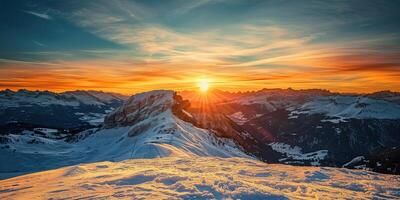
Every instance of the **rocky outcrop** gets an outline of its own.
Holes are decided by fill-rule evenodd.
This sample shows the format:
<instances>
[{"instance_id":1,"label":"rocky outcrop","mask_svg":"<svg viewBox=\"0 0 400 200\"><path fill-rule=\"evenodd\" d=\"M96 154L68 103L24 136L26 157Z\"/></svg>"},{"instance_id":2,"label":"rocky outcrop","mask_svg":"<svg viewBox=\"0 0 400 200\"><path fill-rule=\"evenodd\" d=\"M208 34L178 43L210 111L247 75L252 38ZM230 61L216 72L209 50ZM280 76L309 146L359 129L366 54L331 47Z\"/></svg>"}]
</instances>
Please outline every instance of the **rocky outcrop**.
<instances>
[{"instance_id":1,"label":"rocky outcrop","mask_svg":"<svg viewBox=\"0 0 400 200\"><path fill-rule=\"evenodd\" d=\"M176 95L174 91L166 90L156 90L135 95L131 97L120 107L105 118L103 128L110 128L122 126L126 126L133 125L148 118L159 114L169 109L171 109L174 103L174 96Z\"/></svg>"}]
</instances>

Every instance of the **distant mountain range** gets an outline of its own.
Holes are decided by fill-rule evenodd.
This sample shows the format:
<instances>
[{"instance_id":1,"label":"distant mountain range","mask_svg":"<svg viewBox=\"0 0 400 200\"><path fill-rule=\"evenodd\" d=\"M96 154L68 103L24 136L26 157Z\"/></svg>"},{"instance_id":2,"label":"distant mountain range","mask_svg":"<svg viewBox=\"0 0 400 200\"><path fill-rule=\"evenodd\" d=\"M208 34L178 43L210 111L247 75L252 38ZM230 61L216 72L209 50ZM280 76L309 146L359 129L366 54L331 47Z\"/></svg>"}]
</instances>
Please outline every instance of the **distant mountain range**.
<instances>
[{"instance_id":1,"label":"distant mountain range","mask_svg":"<svg viewBox=\"0 0 400 200\"><path fill-rule=\"evenodd\" d=\"M400 93L385 91L368 94L348 94L332 93L326 90L263 89L259 91L242 93L233 93L217 91L207 96L208 101L213 98L217 98L212 106L203 107L201 103L195 103L188 111L203 121L202 128L223 129L228 137L236 138L247 151L264 161L282 163L294 165L304 165L346 167L360 168L389 173L400 173L400 106L399 101ZM186 91L180 93L184 98L190 98L201 102L201 97L193 97L194 93ZM355 162L354 158L362 158ZM353 161L350 166L349 161Z\"/></svg>"},{"instance_id":2,"label":"distant mountain range","mask_svg":"<svg viewBox=\"0 0 400 200\"><path fill-rule=\"evenodd\" d=\"M235 123L224 123L227 124L234 124L234 130L245 136L242 145L247 151L252 153L261 160L296 165L333 166L338 167L342 166L369 169L381 172L392 173L400 173L400 131L400 105L398 101L400 94L387 91L368 94L347 94L333 93L323 90L265 89L254 92L231 94L223 94L218 91L217 97L221 96L225 99L206 109L212 111L205 114L207 123L203 123L204 127L218 129L224 116L228 118ZM195 116L205 109L198 105L195 107L187 110ZM359 156L364 156L358 162L354 162L350 165L345 165Z\"/></svg>"},{"instance_id":3,"label":"distant mountain range","mask_svg":"<svg viewBox=\"0 0 400 200\"><path fill-rule=\"evenodd\" d=\"M171 156L185 157L202 156L229 157L240 157L261 160L270 163L280 163L294 165L328 166L367 169L379 172L400 174L399 158L400 140L400 113L399 94L388 91L362 95L333 93L322 90L264 89L259 91L242 93L232 93L220 91L211 91L207 97L199 97L193 92L176 92L165 90L152 91L138 94L128 97L112 93L92 91L75 91L60 93L20 90L15 92L8 90L0 91L0 115L1 119L0 152L0 174L2 178L11 177L21 174L81 163L104 161L118 161L134 158L151 158ZM208 104L204 103L202 98L207 98Z\"/></svg>"},{"instance_id":4,"label":"distant mountain range","mask_svg":"<svg viewBox=\"0 0 400 200\"><path fill-rule=\"evenodd\" d=\"M38 91L20 90L16 91L4 90L0 92L0 125L20 123L26 123L41 126L56 128L74 128L84 126L97 125L101 124L105 115L117 107L121 105L124 100L129 97L120 94L97 91L70 91L61 93L57 93L46 91Z\"/></svg>"}]
</instances>

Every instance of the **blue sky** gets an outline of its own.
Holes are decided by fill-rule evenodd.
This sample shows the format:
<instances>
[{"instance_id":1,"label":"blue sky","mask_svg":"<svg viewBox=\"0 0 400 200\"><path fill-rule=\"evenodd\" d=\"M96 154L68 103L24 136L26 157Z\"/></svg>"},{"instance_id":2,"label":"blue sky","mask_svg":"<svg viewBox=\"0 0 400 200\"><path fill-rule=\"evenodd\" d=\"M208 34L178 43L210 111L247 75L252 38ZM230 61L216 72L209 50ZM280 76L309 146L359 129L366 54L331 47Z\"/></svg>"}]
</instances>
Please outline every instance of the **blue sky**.
<instances>
[{"instance_id":1,"label":"blue sky","mask_svg":"<svg viewBox=\"0 0 400 200\"><path fill-rule=\"evenodd\" d=\"M102 0L92 1L0 1L0 88L23 88L59 90L74 89L100 89L127 92L151 89L159 87L174 89L191 89L193 80L206 77L214 82L219 88L233 90L239 86L244 90L267 87L324 88L340 91L362 92L386 89L399 90L400 60L400 1L259 1L253 0L152 1L148 0L136 1ZM100 77L90 74L93 70L97 71Z\"/></svg>"}]
</instances>

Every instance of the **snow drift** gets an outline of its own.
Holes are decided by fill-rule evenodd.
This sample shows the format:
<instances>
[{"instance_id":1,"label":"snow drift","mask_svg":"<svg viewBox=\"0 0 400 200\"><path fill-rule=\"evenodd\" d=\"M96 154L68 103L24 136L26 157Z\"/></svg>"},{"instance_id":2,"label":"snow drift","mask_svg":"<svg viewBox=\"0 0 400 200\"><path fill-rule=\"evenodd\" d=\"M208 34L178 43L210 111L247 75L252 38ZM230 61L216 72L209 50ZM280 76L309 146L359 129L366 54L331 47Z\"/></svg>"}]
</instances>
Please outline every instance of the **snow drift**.
<instances>
[{"instance_id":1,"label":"snow drift","mask_svg":"<svg viewBox=\"0 0 400 200\"><path fill-rule=\"evenodd\" d=\"M145 199L295 199L393 199L400 198L400 176L379 174L367 171L332 168L306 167L298 167L276 164L268 164L251 159L239 158L194 157L188 158L166 157L157 159L137 159L118 162L103 162L67 167L18 177L6 180L0 181L0 199Z\"/></svg>"}]
</instances>

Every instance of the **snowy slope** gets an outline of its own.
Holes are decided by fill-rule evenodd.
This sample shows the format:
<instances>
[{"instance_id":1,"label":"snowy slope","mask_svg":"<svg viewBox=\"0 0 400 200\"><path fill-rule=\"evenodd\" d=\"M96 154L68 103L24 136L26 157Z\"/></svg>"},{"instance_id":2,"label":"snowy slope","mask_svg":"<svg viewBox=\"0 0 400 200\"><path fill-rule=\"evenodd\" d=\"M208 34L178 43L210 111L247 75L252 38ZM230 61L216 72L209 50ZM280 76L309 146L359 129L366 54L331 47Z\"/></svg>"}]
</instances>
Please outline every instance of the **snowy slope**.
<instances>
[{"instance_id":1,"label":"snowy slope","mask_svg":"<svg viewBox=\"0 0 400 200\"><path fill-rule=\"evenodd\" d=\"M94 149L97 153L90 158L94 160L113 160L117 161L132 158L152 158L170 156L185 156L187 157L195 155L202 156L218 156L222 157L241 156L247 156L230 140L217 138L207 130L202 129L195 127L191 124L178 119L168 110L165 112L142 121L132 126L111 128L98 131L79 143L78 146L85 146L90 149ZM107 148L102 147L107 146Z\"/></svg>"},{"instance_id":2,"label":"snowy slope","mask_svg":"<svg viewBox=\"0 0 400 200\"><path fill-rule=\"evenodd\" d=\"M192 157L189 158L168 157L157 159L137 159L118 162L103 162L72 166L18 177L0 181L0 199L151 199L396 199L400 198L400 176L379 174L361 170L353 170L333 168L305 167L297 167L285 165L263 163L252 159L238 158Z\"/></svg>"}]
</instances>

